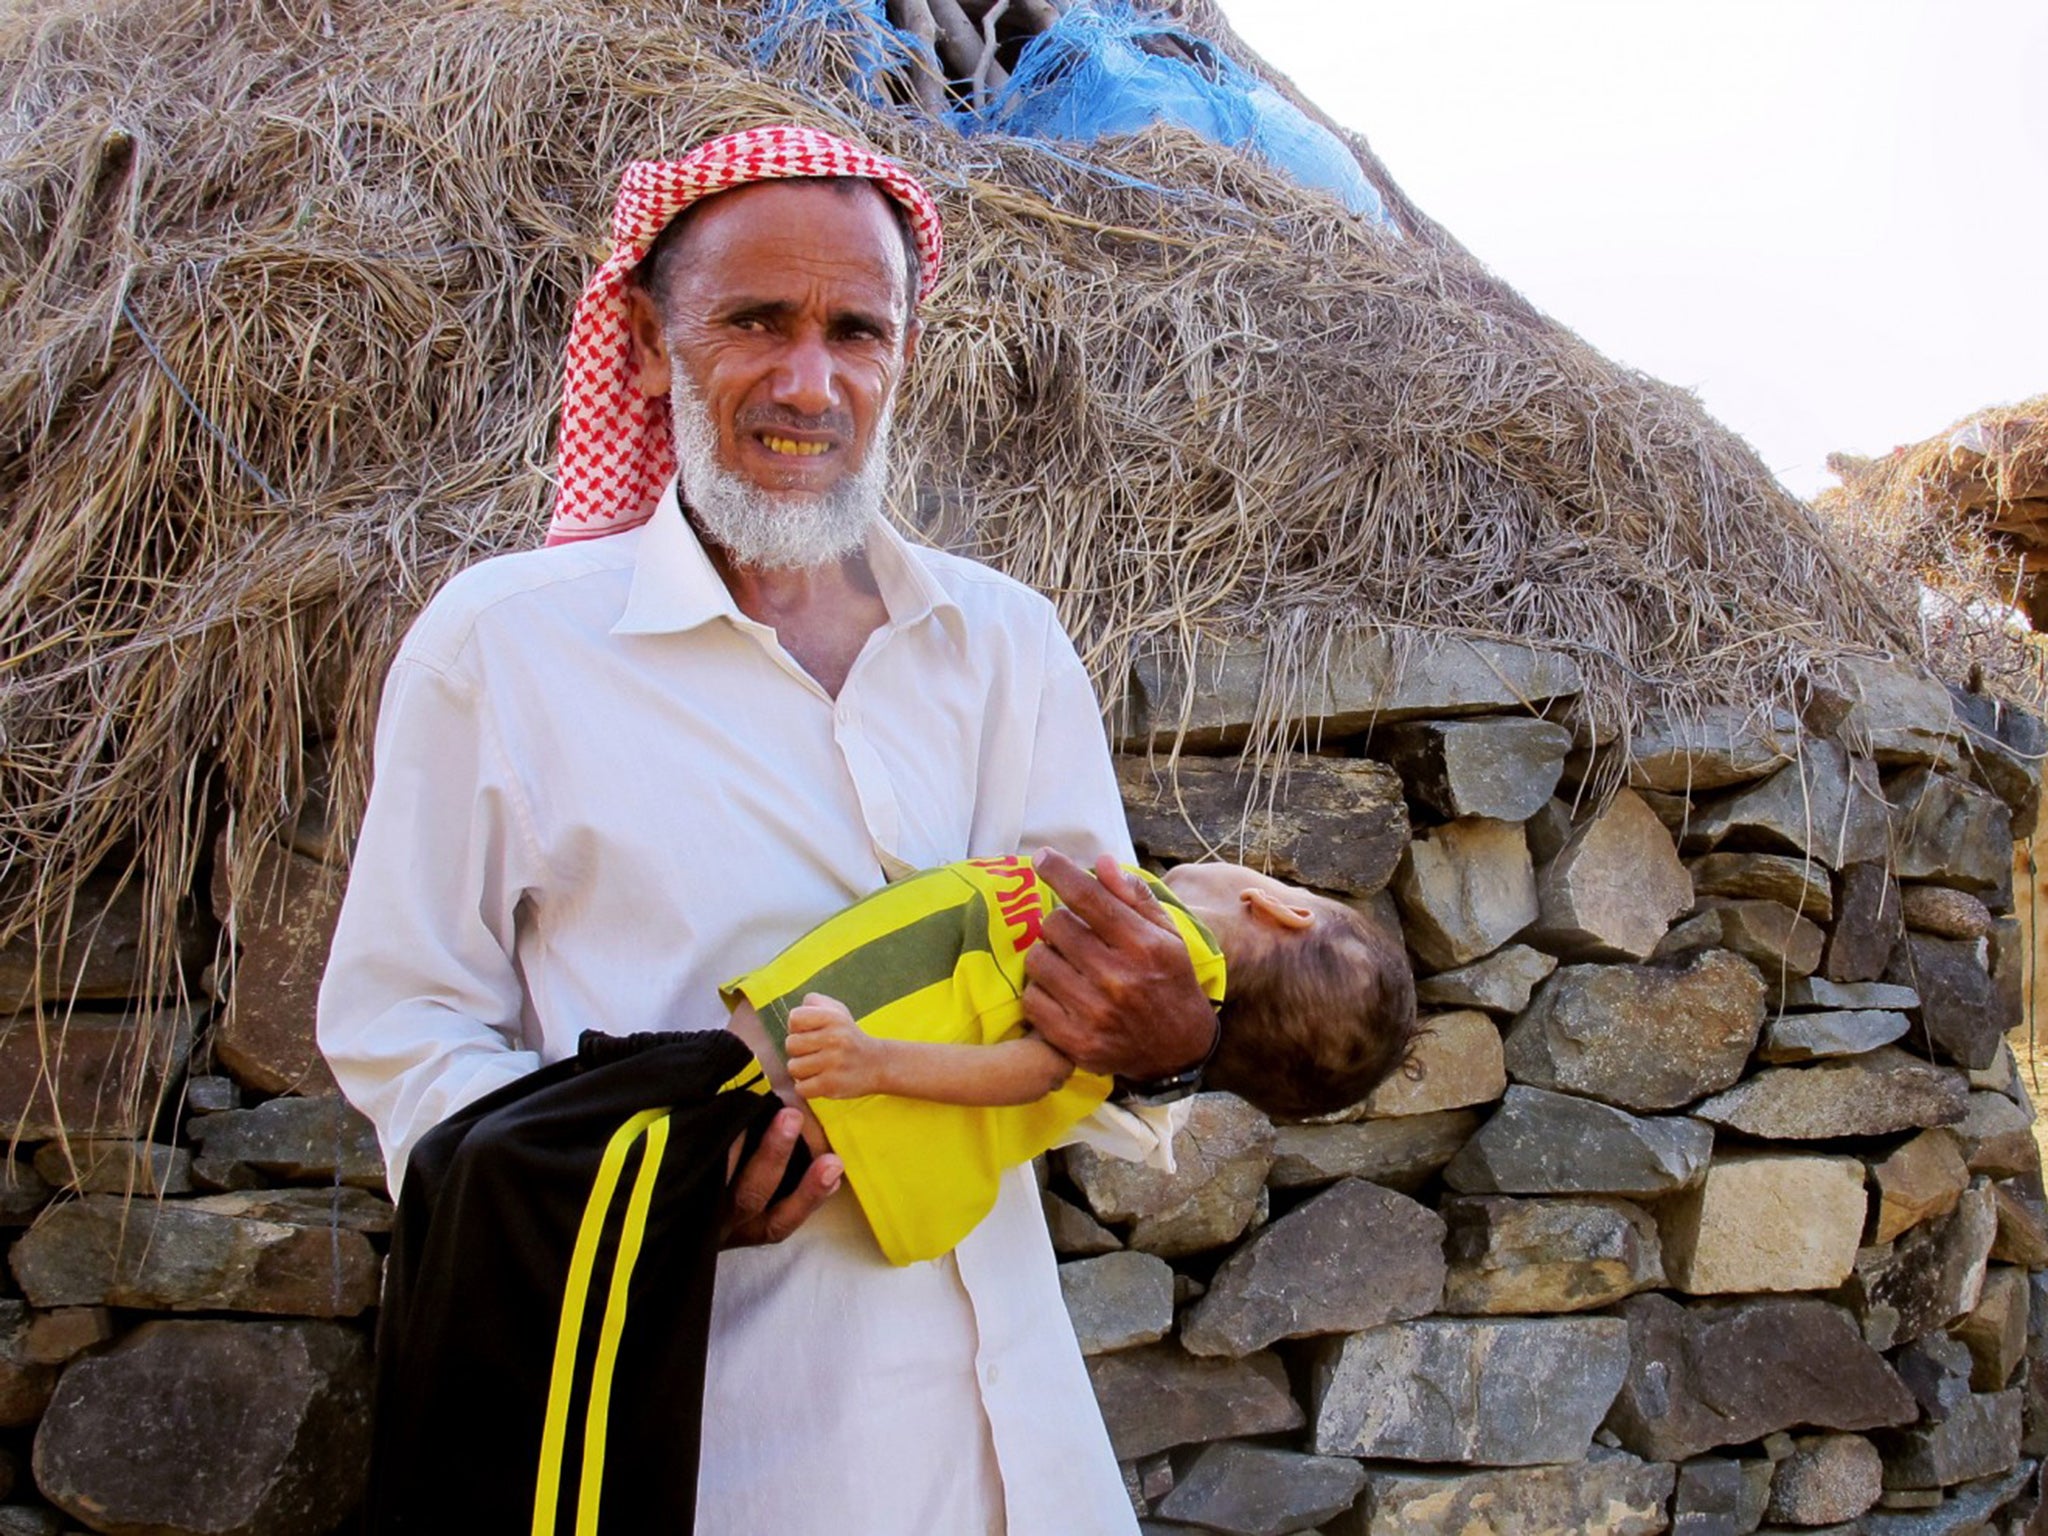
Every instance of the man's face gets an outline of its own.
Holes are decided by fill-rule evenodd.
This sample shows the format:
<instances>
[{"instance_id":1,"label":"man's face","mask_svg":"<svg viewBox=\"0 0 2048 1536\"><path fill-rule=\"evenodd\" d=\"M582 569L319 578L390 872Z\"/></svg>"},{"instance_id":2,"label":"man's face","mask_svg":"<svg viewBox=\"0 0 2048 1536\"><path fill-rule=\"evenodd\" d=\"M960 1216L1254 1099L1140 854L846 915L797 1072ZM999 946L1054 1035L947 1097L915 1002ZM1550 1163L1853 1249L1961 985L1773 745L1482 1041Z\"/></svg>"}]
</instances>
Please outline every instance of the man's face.
<instances>
[{"instance_id":1,"label":"man's face","mask_svg":"<svg viewBox=\"0 0 2048 1536\"><path fill-rule=\"evenodd\" d=\"M642 391L671 396L684 495L711 535L744 564L786 566L816 563L856 548L879 505L887 477L887 429L895 391L914 344L902 237L882 194L863 183L841 188L806 182L768 182L717 195L695 210L664 264L666 311L657 315L644 293L631 300Z\"/></svg>"}]
</instances>

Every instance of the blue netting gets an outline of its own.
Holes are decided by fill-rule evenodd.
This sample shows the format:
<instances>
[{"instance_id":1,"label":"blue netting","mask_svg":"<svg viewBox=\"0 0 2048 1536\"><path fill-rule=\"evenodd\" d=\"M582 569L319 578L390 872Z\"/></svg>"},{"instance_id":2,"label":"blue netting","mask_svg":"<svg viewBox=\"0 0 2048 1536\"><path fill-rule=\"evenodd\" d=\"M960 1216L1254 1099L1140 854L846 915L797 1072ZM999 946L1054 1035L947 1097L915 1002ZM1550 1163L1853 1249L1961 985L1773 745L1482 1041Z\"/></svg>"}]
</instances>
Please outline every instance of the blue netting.
<instances>
[{"instance_id":1,"label":"blue netting","mask_svg":"<svg viewBox=\"0 0 2048 1536\"><path fill-rule=\"evenodd\" d=\"M1124 3L1093 8L1076 7L1027 44L1017 68L986 114L989 126L1006 133L1082 142L1141 131L1157 121L1178 125L1228 147L1251 149L1302 184L1332 192L1352 212L1389 224L1383 202L1343 143L1275 91L1199 40ZM1199 65L1145 51L1141 38L1170 37L1199 60Z\"/></svg>"},{"instance_id":2,"label":"blue netting","mask_svg":"<svg viewBox=\"0 0 2048 1536\"><path fill-rule=\"evenodd\" d=\"M1333 193L1351 212L1393 226L1382 201L1342 142L1269 87L1196 38L1122 0L1096 6L1078 5L1026 44L1013 74L983 114L958 106L946 119L963 134L986 130L1045 140L1087 144L1108 136L1136 133L1160 121L1178 125L1228 147L1249 149L1302 184ZM875 105L889 104L879 80L920 56L937 67L928 47L888 22L884 0L768 0L754 52L758 63L786 71L792 61L786 49L808 58L828 34L853 43L866 97ZM1146 51L1146 39L1172 39L1200 63Z\"/></svg>"}]
</instances>

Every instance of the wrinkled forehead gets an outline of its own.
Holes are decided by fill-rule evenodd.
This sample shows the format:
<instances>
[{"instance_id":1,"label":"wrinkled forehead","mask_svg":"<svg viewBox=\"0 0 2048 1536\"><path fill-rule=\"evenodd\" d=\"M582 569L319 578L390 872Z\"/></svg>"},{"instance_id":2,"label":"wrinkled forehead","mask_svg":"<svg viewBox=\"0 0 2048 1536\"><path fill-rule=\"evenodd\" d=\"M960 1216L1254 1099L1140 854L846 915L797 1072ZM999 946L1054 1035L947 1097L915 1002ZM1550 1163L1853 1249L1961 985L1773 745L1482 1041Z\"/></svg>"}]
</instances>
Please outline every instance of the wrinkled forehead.
<instances>
[{"instance_id":1,"label":"wrinkled forehead","mask_svg":"<svg viewBox=\"0 0 2048 1536\"><path fill-rule=\"evenodd\" d=\"M707 196L680 210L657 237L633 277L663 302L675 291L678 280L707 250L742 253L739 260L756 263L811 260L853 265L866 259L870 243L875 257L888 264L892 286L902 292L906 314L915 308L920 276L916 239L903 209L883 188L865 178L843 176L776 179L750 183Z\"/></svg>"}]
</instances>

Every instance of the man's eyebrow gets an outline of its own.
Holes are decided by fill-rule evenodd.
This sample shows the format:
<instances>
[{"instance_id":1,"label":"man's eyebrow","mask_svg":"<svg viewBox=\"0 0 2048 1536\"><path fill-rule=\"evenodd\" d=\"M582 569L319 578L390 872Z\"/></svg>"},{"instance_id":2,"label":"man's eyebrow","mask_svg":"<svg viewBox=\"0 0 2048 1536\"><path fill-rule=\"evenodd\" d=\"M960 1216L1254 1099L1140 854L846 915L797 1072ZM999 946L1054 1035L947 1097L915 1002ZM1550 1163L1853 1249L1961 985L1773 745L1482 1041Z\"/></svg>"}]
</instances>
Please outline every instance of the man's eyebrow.
<instances>
[{"instance_id":1,"label":"man's eyebrow","mask_svg":"<svg viewBox=\"0 0 2048 1536\"><path fill-rule=\"evenodd\" d=\"M745 320L781 320L797 312L802 307L796 300L739 297L720 307L713 316L717 321L728 323ZM882 311L860 306L850 306L832 312L830 323L837 330L850 325L864 327L884 336L893 336L901 330L903 323L899 313L893 306Z\"/></svg>"}]
</instances>

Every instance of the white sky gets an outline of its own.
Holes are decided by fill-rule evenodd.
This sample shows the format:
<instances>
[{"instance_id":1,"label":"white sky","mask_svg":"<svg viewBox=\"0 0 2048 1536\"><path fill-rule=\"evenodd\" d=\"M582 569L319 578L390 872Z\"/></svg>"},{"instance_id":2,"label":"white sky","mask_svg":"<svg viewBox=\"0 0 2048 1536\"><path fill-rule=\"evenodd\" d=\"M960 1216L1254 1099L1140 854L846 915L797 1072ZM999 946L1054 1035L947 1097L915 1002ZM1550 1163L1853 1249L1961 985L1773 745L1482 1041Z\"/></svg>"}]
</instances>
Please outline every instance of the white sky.
<instances>
[{"instance_id":1,"label":"white sky","mask_svg":"<svg viewBox=\"0 0 2048 1536\"><path fill-rule=\"evenodd\" d=\"M1833 482L1823 464L1828 451L1880 454L1985 406L2048 392L2048 2L2034 0L1222 0L1234 29L1333 118L1364 133L1407 194L1517 290L1612 357L1698 393L1711 412L1746 437L1792 490L1806 496Z\"/></svg>"}]
</instances>

